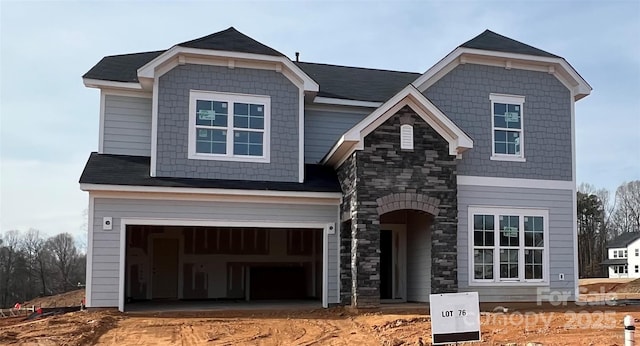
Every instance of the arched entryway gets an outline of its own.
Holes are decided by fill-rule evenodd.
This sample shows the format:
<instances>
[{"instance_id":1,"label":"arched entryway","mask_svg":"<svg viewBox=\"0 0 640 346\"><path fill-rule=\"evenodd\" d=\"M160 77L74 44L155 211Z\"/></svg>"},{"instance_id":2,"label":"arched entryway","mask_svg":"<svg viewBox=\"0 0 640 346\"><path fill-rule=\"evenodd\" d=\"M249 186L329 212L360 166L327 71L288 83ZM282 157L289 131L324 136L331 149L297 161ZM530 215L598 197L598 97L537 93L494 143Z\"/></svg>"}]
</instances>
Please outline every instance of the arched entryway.
<instances>
[{"instance_id":1,"label":"arched entryway","mask_svg":"<svg viewBox=\"0 0 640 346\"><path fill-rule=\"evenodd\" d=\"M431 228L438 211L439 200L415 193L397 193L377 199L380 225L380 291L380 299L382 303L389 302L427 302L431 291Z\"/></svg>"}]
</instances>

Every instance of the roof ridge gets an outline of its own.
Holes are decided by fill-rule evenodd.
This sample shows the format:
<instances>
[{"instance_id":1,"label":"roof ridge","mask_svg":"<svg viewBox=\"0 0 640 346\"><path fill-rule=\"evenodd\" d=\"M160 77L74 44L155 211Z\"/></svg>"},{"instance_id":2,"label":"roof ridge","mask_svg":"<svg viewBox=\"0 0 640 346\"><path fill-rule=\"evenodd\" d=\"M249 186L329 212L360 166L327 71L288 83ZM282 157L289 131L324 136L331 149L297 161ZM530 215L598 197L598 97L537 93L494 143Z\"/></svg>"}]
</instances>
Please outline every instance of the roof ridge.
<instances>
[{"instance_id":1,"label":"roof ridge","mask_svg":"<svg viewBox=\"0 0 640 346\"><path fill-rule=\"evenodd\" d=\"M420 75L422 73L418 72L402 71L397 70L385 69L375 68L371 68L355 66L351 66L334 64L324 63L308 62L298 61L294 61L294 63L299 64L306 64L321 65L325 66L338 67L356 69L367 70L371 71L390 72L401 73L412 74L416 74Z\"/></svg>"},{"instance_id":2,"label":"roof ridge","mask_svg":"<svg viewBox=\"0 0 640 346\"><path fill-rule=\"evenodd\" d=\"M108 55L103 57L103 59L106 58L119 57L130 56L146 54L157 53L162 53L167 51L166 49L164 50L147 51L143 52L129 53L112 55Z\"/></svg>"}]
</instances>

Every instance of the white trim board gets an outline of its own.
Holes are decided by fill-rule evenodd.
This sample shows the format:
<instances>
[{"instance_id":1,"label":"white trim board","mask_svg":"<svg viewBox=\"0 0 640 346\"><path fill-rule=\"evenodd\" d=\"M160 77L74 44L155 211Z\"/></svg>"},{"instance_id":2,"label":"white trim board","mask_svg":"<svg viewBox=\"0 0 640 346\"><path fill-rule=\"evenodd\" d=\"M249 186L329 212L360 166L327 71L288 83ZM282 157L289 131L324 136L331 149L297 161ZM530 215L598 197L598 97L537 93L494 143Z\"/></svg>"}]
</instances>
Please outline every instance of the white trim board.
<instances>
[{"instance_id":1,"label":"white trim board","mask_svg":"<svg viewBox=\"0 0 640 346\"><path fill-rule=\"evenodd\" d=\"M573 190L575 187L575 182L571 181L552 180L532 179L510 178L475 176L469 176L459 175L457 178L457 184L460 185L479 186L502 187L529 188L546 189Z\"/></svg>"},{"instance_id":2,"label":"white trim board","mask_svg":"<svg viewBox=\"0 0 640 346\"><path fill-rule=\"evenodd\" d=\"M281 222L259 221L239 221L205 220L169 219L121 218L120 223L120 242L118 288L118 310L124 312L125 295L126 255L126 228L130 225L147 225L170 226L235 227L287 228L304 229L304 228L323 229L323 278L322 307L328 307L328 231L330 227L335 227L335 223L317 222Z\"/></svg>"},{"instance_id":3,"label":"white trim board","mask_svg":"<svg viewBox=\"0 0 640 346\"><path fill-rule=\"evenodd\" d=\"M90 195L89 197L88 212L88 226L86 258L85 288L85 303L86 307L92 307L92 294L93 286L92 288L93 264L93 243L94 221L95 202L94 197Z\"/></svg>"},{"instance_id":4,"label":"white trim board","mask_svg":"<svg viewBox=\"0 0 640 346\"><path fill-rule=\"evenodd\" d=\"M337 105L344 106L364 107L371 108L376 108L380 107L383 103L381 102L365 101L355 100L351 100L335 98L322 97L316 96L313 100L314 103L319 104Z\"/></svg>"},{"instance_id":5,"label":"white trim board","mask_svg":"<svg viewBox=\"0 0 640 346\"><path fill-rule=\"evenodd\" d=\"M79 185L82 191L89 191L93 192L97 191L112 192L135 192L158 193L181 194L208 195L246 196L272 197L311 198L323 198L336 199L340 200L342 197L342 192L316 192L294 191L255 190L228 189L216 188L192 188L170 187L136 186L115 185L89 184L84 183Z\"/></svg>"},{"instance_id":6,"label":"white trim board","mask_svg":"<svg viewBox=\"0 0 640 346\"><path fill-rule=\"evenodd\" d=\"M290 74L282 72L282 67L284 67L303 82L305 91L319 92L319 85L310 77L289 59L283 56L274 56L246 53L214 50L190 48L178 46L174 46L137 70L137 74L142 86L145 87L145 80L149 80L158 77L156 72L159 71L159 67L166 70L178 65L180 62L180 56L197 57L205 57L209 58L216 57L233 60L232 65L227 65L235 67L236 63L235 60L249 62L262 62L273 63L274 70L279 70L286 76ZM171 67L164 67L166 62ZM178 57L178 59L173 58Z\"/></svg>"}]
</instances>

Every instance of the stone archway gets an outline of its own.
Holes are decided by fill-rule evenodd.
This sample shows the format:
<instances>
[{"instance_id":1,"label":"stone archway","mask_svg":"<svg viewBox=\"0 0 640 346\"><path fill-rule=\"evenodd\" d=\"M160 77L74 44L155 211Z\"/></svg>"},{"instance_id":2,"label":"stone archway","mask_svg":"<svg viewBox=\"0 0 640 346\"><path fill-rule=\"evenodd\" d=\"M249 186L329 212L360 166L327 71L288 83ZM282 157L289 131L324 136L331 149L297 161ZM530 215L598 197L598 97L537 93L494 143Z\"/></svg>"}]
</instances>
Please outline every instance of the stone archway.
<instances>
[{"instance_id":1,"label":"stone archway","mask_svg":"<svg viewBox=\"0 0 640 346\"><path fill-rule=\"evenodd\" d=\"M437 217L440 211L438 207L440 203L439 199L433 197L429 197L423 194L415 193L393 193L377 199L376 202L378 206L377 209L378 215L383 215L383 214L399 210L417 210L425 212Z\"/></svg>"}]
</instances>

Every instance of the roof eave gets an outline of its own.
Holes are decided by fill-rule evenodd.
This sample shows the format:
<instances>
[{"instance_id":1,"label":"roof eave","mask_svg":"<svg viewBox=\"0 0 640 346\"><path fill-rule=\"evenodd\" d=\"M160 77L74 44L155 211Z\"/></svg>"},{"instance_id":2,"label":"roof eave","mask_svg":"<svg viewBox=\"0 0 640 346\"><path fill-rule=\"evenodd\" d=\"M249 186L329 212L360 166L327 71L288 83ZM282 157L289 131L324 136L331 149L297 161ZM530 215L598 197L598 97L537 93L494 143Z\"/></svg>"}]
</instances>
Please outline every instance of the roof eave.
<instances>
[{"instance_id":1,"label":"roof eave","mask_svg":"<svg viewBox=\"0 0 640 346\"><path fill-rule=\"evenodd\" d=\"M493 51L462 47L458 47L444 58L430 68L412 83L417 89L423 92L458 65L466 63L473 58L477 58L504 62L503 66L506 68L522 68L517 63L525 64L529 64L537 70L545 71L556 76L572 93L575 101L590 95L592 88L565 59L558 57L549 57L515 53ZM512 66L512 62L516 63Z\"/></svg>"},{"instance_id":2,"label":"roof eave","mask_svg":"<svg viewBox=\"0 0 640 346\"><path fill-rule=\"evenodd\" d=\"M86 87L93 88L99 88L97 89L107 88L127 90L144 90L141 84L137 82L131 82L113 81L96 79L88 78L83 78L83 83Z\"/></svg>"},{"instance_id":3,"label":"roof eave","mask_svg":"<svg viewBox=\"0 0 640 346\"><path fill-rule=\"evenodd\" d=\"M183 47L176 45L160 55L137 70L137 75L144 88L149 88L153 83L149 84L157 77L157 72L161 66L164 66L173 59L177 57L187 55L207 58L211 58L215 57L233 60L234 59L255 62L266 62L278 64L283 67L291 71L295 76L301 80L305 92L319 92L319 85L315 81L290 60L283 56L277 56L248 53L225 51ZM278 70L278 66L274 69Z\"/></svg>"}]
</instances>

